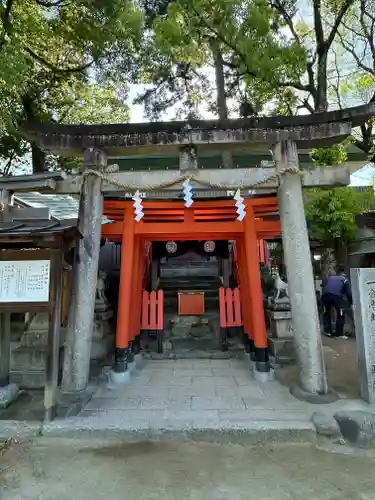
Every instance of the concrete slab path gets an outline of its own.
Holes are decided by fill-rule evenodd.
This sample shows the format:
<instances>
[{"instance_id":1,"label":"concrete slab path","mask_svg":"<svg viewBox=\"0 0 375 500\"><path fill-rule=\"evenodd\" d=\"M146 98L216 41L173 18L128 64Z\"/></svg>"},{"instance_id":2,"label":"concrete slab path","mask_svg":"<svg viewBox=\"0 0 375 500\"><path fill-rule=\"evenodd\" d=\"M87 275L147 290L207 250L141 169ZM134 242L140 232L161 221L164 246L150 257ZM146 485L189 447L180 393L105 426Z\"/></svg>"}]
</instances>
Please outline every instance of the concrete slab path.
<instances>
[{"instance_id":1,"label":"concrete slab path","mask_svg":"<svg viewBox=\"0 0 375 500\"><path fill-rule=\"evenodd\" d=\"M251 443L270 441L310 441L315 439L315 428L311 421L312 415L317 411L332 414L346 408L368 410L369 406L358 400L342 400L330 405L313 405L296 400L289 392L288 388L275 381L262 384L254 380L248 361L236 359L222 360L148 360L142 370L134 373L128 385L112 388L105 383L98 387L89 403L77 417L53 422L44 427L43 433L57 436L82 435L96 433L105 435L122 433L126 438L145 439L162 434L188 435L198 439L216 439L219 434L221 439L225 435L235 442L243 442L245 438Z\"/></svg>"}]
</instances>

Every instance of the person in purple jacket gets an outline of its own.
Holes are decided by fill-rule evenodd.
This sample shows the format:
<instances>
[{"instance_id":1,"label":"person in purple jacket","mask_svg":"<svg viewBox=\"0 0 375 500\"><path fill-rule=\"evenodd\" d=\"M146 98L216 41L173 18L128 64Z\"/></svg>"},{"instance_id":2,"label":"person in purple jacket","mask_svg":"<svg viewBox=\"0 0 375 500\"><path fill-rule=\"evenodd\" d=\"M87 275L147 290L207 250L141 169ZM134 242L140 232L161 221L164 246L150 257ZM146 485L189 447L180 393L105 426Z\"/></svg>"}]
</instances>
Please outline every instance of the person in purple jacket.
<instances>
[{"instance_id":1,"label":"person in purple jacket","mask_svg":"<svg viewBox=\"0 0 375 500\"><path fill-rule=\"evenodd\" d=\"M322 299L322 303L324 307L324 314L323 319L324 327L324 331L327 336L332 336L340 338L347 338L344 334L345 317L344 302L344 297L347 297L352 306L352 294L350 284L346 275L343 269L340 269L340 275L333 275L329 276L324 285ZM336 312L336 328L334 333L332 332L331 309L334 308Z\"/></svg>"}]
</instances>

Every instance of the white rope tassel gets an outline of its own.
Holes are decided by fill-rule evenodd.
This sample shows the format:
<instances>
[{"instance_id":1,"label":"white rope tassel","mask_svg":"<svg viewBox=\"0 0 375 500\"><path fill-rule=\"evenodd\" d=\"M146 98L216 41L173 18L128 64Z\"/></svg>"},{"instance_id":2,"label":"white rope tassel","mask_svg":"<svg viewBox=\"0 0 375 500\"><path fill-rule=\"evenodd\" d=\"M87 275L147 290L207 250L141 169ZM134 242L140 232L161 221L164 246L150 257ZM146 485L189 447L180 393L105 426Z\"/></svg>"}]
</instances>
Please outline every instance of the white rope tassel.
<instances>
[{"instance_id":1,"label":"white rope tassel","mask_svg":"<svg viewBox=\"0 0 375 500\"><path fill-rule=\"evenodd\" d=\"M183 190L185 205L185 207L189 208L191 207L193 203L192 194L192 187L189 179L188 179L184 181L182 185L183 186Z\"/></svg>"},{"instance_id":2,"label":"white rope tassel","mask_svg":"<svg viewBox=\"0 0 375 500\"><path fill-rule=\"evenodd\" d=\"M135 218L136 222L140 222L140 221L144 216L142 201L139 190L137 190L132 198L134 202L133 206L134 208L135 214Z\"/></svg>"},{"instance_id":3,"label":"white rope tassel","mask_svg":"<svg viewBox=\"0 0 375 500\"><path fill-rule=\"evenodd\" d=\"M244 199L241 195L240 189L238 189L235 194L234 196L234 200L236 200L235 206L237 207L237 213L238 215L237 220L242 221L246 215L245 207L244 202L243 204Z\"/></svg>"}]
</instances>

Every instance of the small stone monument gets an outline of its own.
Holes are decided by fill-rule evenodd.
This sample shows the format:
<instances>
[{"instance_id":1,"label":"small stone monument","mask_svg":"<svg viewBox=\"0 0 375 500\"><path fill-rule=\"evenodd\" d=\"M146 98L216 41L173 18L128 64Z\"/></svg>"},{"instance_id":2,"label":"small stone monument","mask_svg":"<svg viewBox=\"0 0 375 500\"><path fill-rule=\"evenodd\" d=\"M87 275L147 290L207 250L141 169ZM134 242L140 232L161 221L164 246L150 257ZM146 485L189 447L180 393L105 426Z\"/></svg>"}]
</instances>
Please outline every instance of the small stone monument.
<instances>
[{"instance_id":1,"label":"small stone monument","mask_svg":"<svg viewBox=\"0 0 375 500\"><path fill-rule=\"evenodd\" d=\"M113 316L113 311L105 294L105 287L106 273L99 271L97 282L95 304L94 322L91 351L91 359L102 359L106 357L110 350L114 341L114 337L110 321Z\"/></svg>"},{"instance_id":2,"label":"small stone monument","mask_svg":"<svg viewBox=\"0 0 375 500\"><path fill-rule=\"evenodd\" d=\"M10 366L10 381L17 384L22 388L43 388L45 384L47 353L48 349L47 347L49 324L49 314L44 312L35 313L20 340L17 344L13 343L13 349L11 349ZM63 339L60 339L62 348L63 343Z\"/></svg>"},{"instance_id":3,"label":"small stone monument","mask_svg":"<svg viewBox=\"0 0 375 500\"><path fill-rule=\"evenodd\" d=\"M288 286L280 277L277 272L275 279L275 287L274 296L269 299L269 315L270 333L268 339L268 345L270 353L275 359L276 364L284 364L295 360L295 353L293 336L292 315L289 296L288 295Z\"/></svg>"},{"instance_id":4,"label":"small stone monument","mask_svg":"<svg viewBox=\"0 0 375 500\"><path fill-rule=\"evenodd\" d=\"M360 389L361 397L370 404L375 404L375 268L355 268L351 270L351 280L354 310L354 318L358 356L360 383Z\"/></svg>"}]
</instances>

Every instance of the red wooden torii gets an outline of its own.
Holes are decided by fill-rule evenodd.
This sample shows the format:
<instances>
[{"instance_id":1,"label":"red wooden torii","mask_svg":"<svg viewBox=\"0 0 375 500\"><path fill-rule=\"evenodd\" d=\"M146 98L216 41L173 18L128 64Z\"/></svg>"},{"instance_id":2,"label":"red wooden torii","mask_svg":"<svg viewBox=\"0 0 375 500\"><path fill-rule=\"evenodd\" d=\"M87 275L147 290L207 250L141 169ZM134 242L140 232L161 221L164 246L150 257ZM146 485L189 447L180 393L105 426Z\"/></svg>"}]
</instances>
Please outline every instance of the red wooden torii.
<instances>
[{"instance_id":1,"label":"red wooden torii","mask_svg":"<svg viewBox=\"0 0 375 500\"><path fill-rule=\"evenodd\" d=\"M263 301L259 263L260 259L259 244L261 240L273 239L280 236L280 220L264 220L278 211L277 198L273 197L245 199L246 215L242 222L237 220L236 206L232 200L202 201L195 201L191 208L186 208L183 202L153 201L142 201L144 217L138 224L134 219L133 201L117 201L105 200L103 214L116 222L102 226L102 237L110 241L122 243L121 258L119 302L116 337L116 350L126 350L130 342L140 333L141 325L142 293L142 284L146 262L145 243L153 241L186 240L232 240L236 241L237 264L239 279L242 315L245 331L257 349L264 350L268 347L263 307Z\"/></svg>"}]
</instances>

